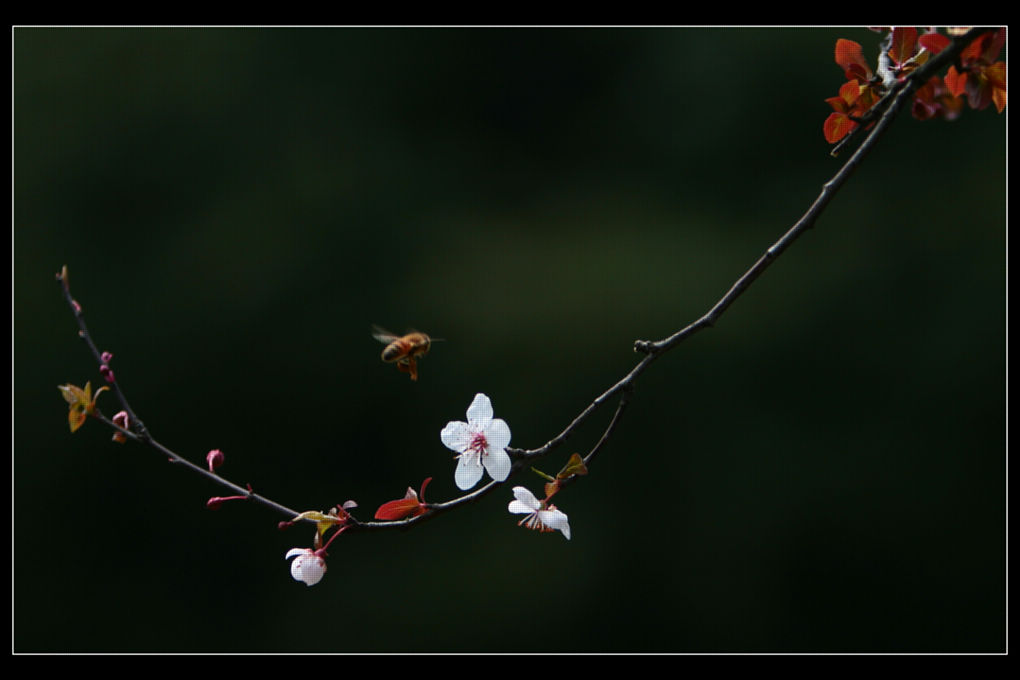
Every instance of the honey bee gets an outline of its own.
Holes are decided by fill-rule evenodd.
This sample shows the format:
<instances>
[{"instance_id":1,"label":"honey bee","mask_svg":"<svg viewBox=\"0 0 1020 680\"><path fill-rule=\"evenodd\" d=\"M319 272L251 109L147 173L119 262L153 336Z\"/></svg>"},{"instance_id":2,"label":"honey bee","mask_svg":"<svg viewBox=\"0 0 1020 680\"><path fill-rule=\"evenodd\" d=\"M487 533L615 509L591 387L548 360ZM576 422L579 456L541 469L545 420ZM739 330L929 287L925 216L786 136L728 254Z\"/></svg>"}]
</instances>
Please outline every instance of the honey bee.
<instances>
[{"instance_id":1,"label":"honey bee","mask_svg":"<svg viewBox=\"0 0 1020 680\"><path fill-rule=\"evenodd\" d=\"M439 338L432 338L427 334L413 330L406 335L398 336L376 325L372 325L372 334L375 339L386 344L381 354L382 361L389 363L396 363L398 370L409 373L411 380L416 382L418 377L417 366L417 359L428 353L432 342L443 340Z\"/></svg>"}]
</instances>

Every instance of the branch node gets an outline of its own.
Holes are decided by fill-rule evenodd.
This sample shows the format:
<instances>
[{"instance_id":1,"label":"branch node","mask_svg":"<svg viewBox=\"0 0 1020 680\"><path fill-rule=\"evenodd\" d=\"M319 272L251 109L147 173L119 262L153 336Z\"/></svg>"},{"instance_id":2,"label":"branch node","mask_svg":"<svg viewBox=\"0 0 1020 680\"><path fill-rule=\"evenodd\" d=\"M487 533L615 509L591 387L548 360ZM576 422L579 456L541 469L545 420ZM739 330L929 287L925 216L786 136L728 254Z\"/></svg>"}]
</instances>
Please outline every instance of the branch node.
<instances>
[{"instance_id":1,"label":"branch node","mask_svg":"<svg viewBox=\"0 0 1020 680\"><path fill-rule=\"evenodd\" d=\"M640 340L635 340L633 348L634 351L646 354L650 354L654 352L654 343L650 341Z\"/></svg>"},{"instance_id":2,"label":"branch node","mask_svg":"<svg viewBox=\"0 0 1020 680\"><path fill-rule=\"evenodd\" d=\"M140 442L146 444L150 443L152 439L150 434L141 421L136 420L133 425L132 429L138 438Z\"/></svg>"}]
</instances>

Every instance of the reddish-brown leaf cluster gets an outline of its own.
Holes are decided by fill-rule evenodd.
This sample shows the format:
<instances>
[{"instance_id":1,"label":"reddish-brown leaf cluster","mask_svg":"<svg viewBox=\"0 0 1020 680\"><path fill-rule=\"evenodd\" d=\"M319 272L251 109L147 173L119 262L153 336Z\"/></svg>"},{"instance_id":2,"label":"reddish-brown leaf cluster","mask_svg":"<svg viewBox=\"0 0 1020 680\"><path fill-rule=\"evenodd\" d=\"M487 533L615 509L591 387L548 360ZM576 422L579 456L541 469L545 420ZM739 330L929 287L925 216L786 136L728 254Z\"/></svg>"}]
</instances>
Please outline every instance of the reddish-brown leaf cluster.
<instances>
[{"instance_id":1,"label":"reddish-brown leaf cluster","mask_svg":"<svg viewBox=\"0 0 1020 680\"><path fill-rule=\"evenodd\" d=\"M981 35L963 50L958 61L961 68L952 65L944 77L935 76L915 91L911 114L920 121L933 118L956 119L965 103L977 110L983 109L993 102L1000 113L1006 105L1006 62L996 61L1005 43L1005 27ZM834 111L825 121L823 131L828 143L836 143L859 125L859 121L887 91L883 77L873 72L863 54L861 46L853 41L841 39L836 42L835 61L844 71L847 81L840 89L838 96L826 99ZM913 27L894 27L891 33L888 52L889 74L894 80L900 80L951 44L950 38L931 29L922 35Z\"/></svg>"}]
</instances>

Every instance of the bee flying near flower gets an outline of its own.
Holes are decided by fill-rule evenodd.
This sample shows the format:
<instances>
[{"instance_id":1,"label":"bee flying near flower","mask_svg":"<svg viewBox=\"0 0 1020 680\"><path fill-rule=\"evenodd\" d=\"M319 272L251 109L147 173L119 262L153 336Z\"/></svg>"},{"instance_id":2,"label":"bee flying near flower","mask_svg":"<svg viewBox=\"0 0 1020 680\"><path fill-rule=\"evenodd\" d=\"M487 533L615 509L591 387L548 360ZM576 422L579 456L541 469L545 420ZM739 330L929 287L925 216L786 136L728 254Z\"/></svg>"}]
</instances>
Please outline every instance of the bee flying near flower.
<instances>
[{"instance_id":1,"label":"bee flying near flower","mask_svg":"<svg viewBox=\"0 0 1020 680\"><path fill-rule=\"evenodd\" d=\"M411 380L416 381L418 377L417 366L417 359L428 353L432 342L444 340L440 338L433 338L422 332L412 331L405 335L398 336L378 326L372 324L372 334L375 339L386 344L381 354L382 360L387 363L396 363L399 371L409 373Z\"/></svg>"}]
</instances>

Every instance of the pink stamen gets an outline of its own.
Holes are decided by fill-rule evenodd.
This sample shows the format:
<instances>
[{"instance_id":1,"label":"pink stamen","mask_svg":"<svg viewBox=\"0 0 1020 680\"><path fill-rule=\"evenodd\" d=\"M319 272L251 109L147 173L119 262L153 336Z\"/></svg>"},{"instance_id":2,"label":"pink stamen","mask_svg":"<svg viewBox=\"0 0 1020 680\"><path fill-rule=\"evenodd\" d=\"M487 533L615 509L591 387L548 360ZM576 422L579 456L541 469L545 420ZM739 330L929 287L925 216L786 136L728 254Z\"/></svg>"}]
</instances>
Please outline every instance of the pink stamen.
<instances>
[{"instance_id":1,"label":"pink stamen","mask_svg":"<svg viewBox=\"0 0 1020 680\"><path fill-rule=\"evenodd\" d=\"M475 433L472 440L468 446L468 450L478 454L480 459L488 454L488 443L484 433Z\"/></svg>"},{"instance_id":2,"label":"pink stamen","mask_svg":"<svg viewBox=\"0 0 1020 680\"><path fill-rule=\"evenodd\" d=\"M540 532L549 532L553 530L544 524L539 517L537 511L536 512L528 515L518 523L518 526L524 526L529 529L533 530L537 530Z\"/></svg>"}]
</instances>

